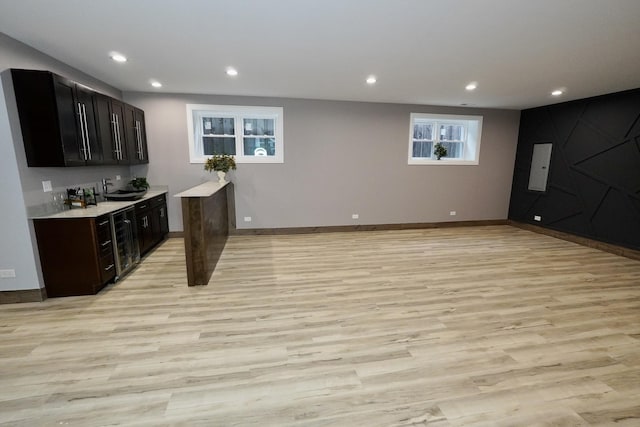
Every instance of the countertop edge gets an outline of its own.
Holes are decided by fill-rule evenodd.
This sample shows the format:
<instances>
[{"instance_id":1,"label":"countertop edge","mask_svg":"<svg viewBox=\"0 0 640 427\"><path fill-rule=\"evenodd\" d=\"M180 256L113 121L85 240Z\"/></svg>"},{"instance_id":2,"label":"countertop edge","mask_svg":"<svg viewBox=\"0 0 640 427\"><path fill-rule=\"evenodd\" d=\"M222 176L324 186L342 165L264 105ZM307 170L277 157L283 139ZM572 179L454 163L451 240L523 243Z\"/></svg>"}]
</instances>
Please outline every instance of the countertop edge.
<instances>
[{"instance_id":1,"label":"countertop edge","mask_svg":"<svg viewBox=\"0 0 640 427\"><path fill-rule=\"evenodd\" d=\"M198 185L176 194L172 197L179 198L203 198L209 197L216 193L227 186L231 182L227 181L221 184L218 182L208 181Z\"/></svg>"},{"instance_id":2,"label":"countertop edge","mask_svg":"<svg viewBox=\"0 0 640 427\"><path fill-rule=\"evenodd\" d=\"M32 220L55 219L89 218L93 218L112 213L135 205L136 204L163 194L168 194L168 190L149 190L142 198L132 201L110 201L98 202L98 206L90 206L86 208L79 208L66 210L58 212L40 215L33 215L28 218Z\"/></svg>"}]
</instances>

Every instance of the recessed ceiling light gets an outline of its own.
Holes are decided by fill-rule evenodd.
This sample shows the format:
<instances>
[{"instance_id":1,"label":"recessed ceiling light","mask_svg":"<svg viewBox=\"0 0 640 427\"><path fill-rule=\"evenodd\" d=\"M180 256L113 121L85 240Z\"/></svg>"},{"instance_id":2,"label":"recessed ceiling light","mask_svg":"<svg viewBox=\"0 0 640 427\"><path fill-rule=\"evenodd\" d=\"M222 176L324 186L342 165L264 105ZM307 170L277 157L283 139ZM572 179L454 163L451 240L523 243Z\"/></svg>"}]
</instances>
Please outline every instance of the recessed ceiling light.
<instances>
[{"instance_id":1,"label":"recessed ceiling light","mask_svg":"<svg viewBox=\"0 0 640 427\"><path fill-rule=\"evenodd\" d=\"M163 86L162 85L160 82L156 81L151 81L151 85L155 88L159 88Z\"/></svg>"},{"instance_id":2,"label":"recessed ceiling light","mask_svg":"<svg viewBox=\"0 0 640 427\"><path fill-rule=\"evenodd\" d=\"M466 85L465 89L468 91L472 91L476 89L477 87L477 83L475 82L470 82L470 83Z\"/></svg>"},{"instance_id":3,"label":"recessed ceiling light","mask_svg":"<svg viewBox=\"0 0 640 427\"><path fill-rule=\"evenodd\" d=\"M110 56L114 61L122 63L127 61L127 58L123 55L119 53L113 52L110 55Z\"/></svg>"},{"instance_id":4,"label":"recessed ceiling light","mask_svg":"<svg viewBox=\"0 0 640 427\"><path fill-rule=\"evenodd\" d=\"M238 71L234 68L232 67L228 67L226 70L226 74L230 76L236 76L238 75Z\"/></svg>"},{"instance_id":5,"label":"recessed ceiling light","mask_svg":"<svg viewBox=\"0 0 640 427\"><path fill-rule=\"evenodd\" d=\"M565 92L562 90L558 89L551 92L552 97L553 96L559 96L563 94Z\"/></svg>"},{"instance_id":6,"label":"recessed ceiling light","mask_svg":"<svg viewBox=\"0 0 640 427\"><path fill-rule=\"evenodd\" d=\"M372 85L376 83L377 81L376 77L372 75L368 77L367 76L366 82L367 84Z\"/></svg>"}]
</instances>

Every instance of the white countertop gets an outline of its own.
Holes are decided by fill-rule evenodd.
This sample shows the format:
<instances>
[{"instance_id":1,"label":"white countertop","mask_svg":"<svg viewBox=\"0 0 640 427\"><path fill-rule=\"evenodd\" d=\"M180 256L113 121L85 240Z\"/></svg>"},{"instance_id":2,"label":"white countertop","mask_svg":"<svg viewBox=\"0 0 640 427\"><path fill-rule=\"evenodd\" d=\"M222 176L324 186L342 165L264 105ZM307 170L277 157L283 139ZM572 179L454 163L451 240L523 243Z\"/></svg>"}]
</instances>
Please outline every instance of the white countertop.
<instances>
[{"instance_id":1,"label":"white countertop","mask_svg":"<svg viewBox=\"0 0 640 427\"><path fill-rule=\"evenodd\" d=\"M174 197L186 198L193 197L209 197L214 194L218 191L226 186L230 182L226 181L221 184L218 182L209 181L206 182L174 195Z\"/></svg>"},{"instance_id":2,"label":"white countertop","mask_svg":"<svg viewBox=\"0 0 640 427\"><path fill-rule=\"evenodd\" d=\"M133 201L112 201L98 202L97 206L90 206L86 208L75 208L54 213L34 216L29 217L32 219L53 219L76 218L92 218L111 213L134 205L138 203L166 193L166 190L149 190L143 198Z\"/></svg>"}]
</instances>

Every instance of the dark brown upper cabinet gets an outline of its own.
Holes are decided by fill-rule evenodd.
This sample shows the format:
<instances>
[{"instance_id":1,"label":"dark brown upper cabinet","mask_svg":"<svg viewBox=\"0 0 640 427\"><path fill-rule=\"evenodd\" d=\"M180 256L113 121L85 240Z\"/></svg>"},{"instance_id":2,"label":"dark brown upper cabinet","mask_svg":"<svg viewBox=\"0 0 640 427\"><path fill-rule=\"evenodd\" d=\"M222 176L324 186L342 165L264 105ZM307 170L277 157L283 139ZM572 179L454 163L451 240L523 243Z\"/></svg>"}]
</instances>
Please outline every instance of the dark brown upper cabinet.
<instances>
[{"instance_id":1,"label":"dark brown upper cabinet","mask_svg":"<svg viewBox=\"0 0 640 427\"><path fill-rule=\"evenodd\" d=\"M48 71L11 69L11 71L28 166L39 167L132 164L148 163L148 154L144 111Z\"/></svg>"},{"instance_id":2,"label":"dark brown upper cabinet","mask_svg":"<svg viewBox=\"0 0 640 427\"><path fill-rule=\"evenodd\" d=\"M27 70L15 70L11 71L28 166L42 167L96 165L103 164L103 151L98 135L96 114L97 108L97 93L90 89L67 79L47 71Z\"/></svg>"},{"instance_id":3,"label":"dark brown upper cabinet","mask_svg":"<svg viewBox=\"0 0 640 427\"><path fill-rule=\"evenodd\" d=\"M120 101L102 94L97 94L97 101L98 132L102 147L103 157L103 164L130 164L129 145L132 143L128 141L125 129L125 104Z\"/></svg>"},{"instance_id":4,"label":"dark brown upper cabinet","mask_svg":"<svg viewBox=\"0 0 640 427\"><path fill-rule=\"evenodd\" d=\"M127 104L124 105L125 123L125 133L128 145L130 164L138 164L149 163L148 154L146 132L144 112L139 109Z\"/></svg>"}]
</instances>

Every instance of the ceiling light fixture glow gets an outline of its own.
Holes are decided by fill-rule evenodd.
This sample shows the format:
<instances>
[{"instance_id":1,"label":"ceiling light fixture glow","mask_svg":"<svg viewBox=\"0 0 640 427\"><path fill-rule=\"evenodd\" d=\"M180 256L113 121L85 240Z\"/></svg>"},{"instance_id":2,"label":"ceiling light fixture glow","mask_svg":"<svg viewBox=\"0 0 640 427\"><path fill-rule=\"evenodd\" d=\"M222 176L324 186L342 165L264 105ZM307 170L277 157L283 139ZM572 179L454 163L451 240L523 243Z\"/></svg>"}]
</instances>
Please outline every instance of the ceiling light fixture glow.
<instances>
[{"instance_id":1,"label":"ceiling light fixture glow","mask_svg":"<svg viewBox=\"0 0 640 427\"><path fill-rule=\"evenodd\" d=\"M368 77L367 76L366 82L367 84L372 85L376 83L377 81L376 77L372 75Z\"/></svg>"},{"instance_id":2,"label":"ceiling light fixture glow","mask_svg":"<svg viewBox=\"0 0 640 427\"><path fill-rule=\"evenodd\" d=\"M552 97L553 96L559 96L563 94L565 92L562 90L558 89L551 92Z\"/></svg>"},{"instance_id":3,"label":"ceiling light fixture glow","mask_svg":"<svg viewBox=\"0 0 640 427\"><path fill-rule=\"evenodd\" d=\"M115 52L111 52L110 57L116 62L123 63L127 61L127 58L123 55L119 53Z\"/></svg>"},{"instance_id":4,"label":"ceiling light fixture glow","mask_svg":"<svg viewBox=\"0 0 640 427\"><path fill-rule=\"evenodd\" d=\"M476 89L477 87L477 83L475 82L471 82L465 86L465 89L468 91L472 91Z\"/></svg>"},{"instance_id":5,"label":"ceiling light fixture glow","mask_svg":"<svg viewBox=\"0 0 640 427\"><path fill-rule=\"evenodd\" d=\"M156 81L151 81L150 85L154 87L154 88L158 88L162 87L162 84L160 82Z\"/></svg>"},{"instance_id":6,"label":"ceiling light fixture glow","mask_svg":"<svg viewBox=\"0 0 640 427\"><path fill-rule=\"evenodd\" d=\"M230 76L236 76L238 75L238 71L234 68L232 67L228 67L226 70L226 74Z\"/></svg>"}]
</instances>

